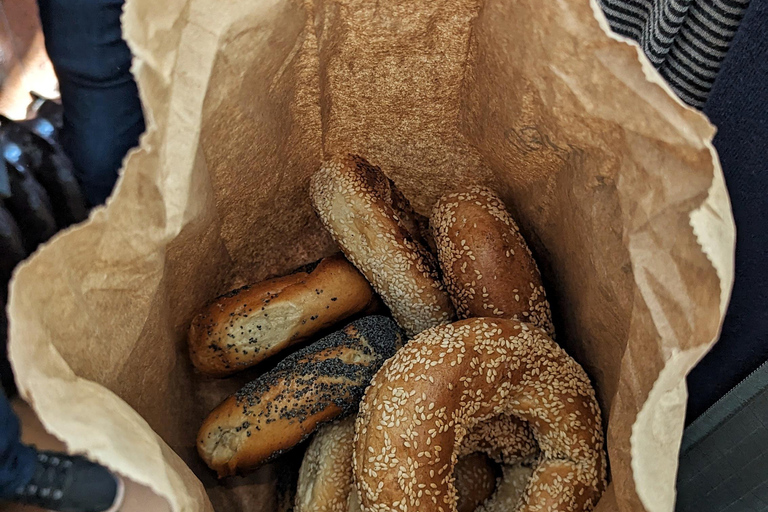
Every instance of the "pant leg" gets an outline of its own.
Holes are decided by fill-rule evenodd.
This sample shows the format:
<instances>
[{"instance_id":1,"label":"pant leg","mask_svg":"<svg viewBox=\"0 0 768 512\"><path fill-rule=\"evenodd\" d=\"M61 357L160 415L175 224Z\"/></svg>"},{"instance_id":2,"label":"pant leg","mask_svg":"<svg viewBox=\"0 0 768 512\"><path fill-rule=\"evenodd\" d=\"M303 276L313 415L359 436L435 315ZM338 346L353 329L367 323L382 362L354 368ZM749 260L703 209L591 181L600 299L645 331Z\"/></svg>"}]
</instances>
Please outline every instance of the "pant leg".
<instances>
[{"instance_id":1,"label":"pant leg","mask_svg":"<svg viewBox=\"0 0 768 512\"><path fill-rule=\"evenodd\" d=\"M20 430L18 420L4 392L0 389L0 499L10 497L18 487L26 484L34 475L36 460L36 451L31 447L24 445L20 442Z\"/></svg>"},{"instance_id":2,"label":"pant leg","mask_svg":"<svg viewBox=\"0 0 768 512\"><path fill-rule=\"evenodd\" d=\"M38 0L46 47L58 77L64 113L64 124L61 136L61 144L72 160L79 175L85 195L91 204L102 204L110 194L126 152L138 144L138 138L144 130L144 120L136 84L130 72L131 52L122 38L120 17L124 0Z\"/></svg>"}]
</instances>

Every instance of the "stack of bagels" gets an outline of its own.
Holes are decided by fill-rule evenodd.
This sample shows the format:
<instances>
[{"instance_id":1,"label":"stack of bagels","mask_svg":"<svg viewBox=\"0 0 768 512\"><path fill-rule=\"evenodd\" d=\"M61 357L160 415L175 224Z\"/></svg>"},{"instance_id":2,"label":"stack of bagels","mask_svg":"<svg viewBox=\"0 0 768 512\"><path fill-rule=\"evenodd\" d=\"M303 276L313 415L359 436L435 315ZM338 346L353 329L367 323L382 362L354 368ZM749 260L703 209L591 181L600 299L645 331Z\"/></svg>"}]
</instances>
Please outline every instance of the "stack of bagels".
<instances>
[{"instance_id":1,"label":"stack of bagels","mask_svg":"<svg viewBox=\"0 0 768 512\"><path fill-rule=\"evenodd\" d=\"M287 350L292 353L211 411L198 433L197 448L204 461L222 477L252 470L312 436L299 473L295 507L296 512L465 512L526 511L577 512L593 510L606 486L606 462L600 410L586 372L557 345L549 305L537 265L512 216L495 192L480 186L463 187L439 199L429 219L419 216L385 173L359 156L346 155L326 161L311 179L310 193L314 209L342 252L293 273L225 294L203 309L192 322L189 333L190 358L201 373L223 378Z\"/></svg>"}]
</instances>

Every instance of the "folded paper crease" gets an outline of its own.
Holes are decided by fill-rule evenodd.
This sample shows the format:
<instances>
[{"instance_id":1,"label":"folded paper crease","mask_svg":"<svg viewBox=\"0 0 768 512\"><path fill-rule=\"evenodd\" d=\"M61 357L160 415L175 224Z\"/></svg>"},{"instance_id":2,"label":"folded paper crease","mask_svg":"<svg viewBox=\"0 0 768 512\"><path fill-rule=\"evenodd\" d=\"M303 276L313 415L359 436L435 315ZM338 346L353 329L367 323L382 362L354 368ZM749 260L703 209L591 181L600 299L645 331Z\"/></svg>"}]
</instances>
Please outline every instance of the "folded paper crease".
<instances>
[{"instance_id":1,"label":"folded paper crease","mask_svg":"<svg viewBox=\"0 0 768 512\"><path fill-rule=\"evenodd\" d=\"M203 417L243 379L209 380L192 371L184 337L195 310L231 287L282 273L336 250L311 210L307 181L326 155L356 151L384 169L421 213L428 214L436 199L462 182L494 187L515 214L541 265L562 345L583 365L595 384L605 416L612 485L597 510L672 511L676 457L684 417L685 375L717 338L733 280L734 226L722 173L711 141L714 130L705 117L677 100L635 45L610 33L595 0L565 0L557 2L485 0L233 0L225 3L208 0L127 0L123 20L148 125L139 148L129 154L113 197L85 223L59 235L16 271L10 299L10 351L19 386L47 429L75 451L86 453L165 497L174 511L241 510L285 510L287 488L301 458L295 453L249 476L220 484L196 457L194 436Z\"/></svg>"}]
</instances>

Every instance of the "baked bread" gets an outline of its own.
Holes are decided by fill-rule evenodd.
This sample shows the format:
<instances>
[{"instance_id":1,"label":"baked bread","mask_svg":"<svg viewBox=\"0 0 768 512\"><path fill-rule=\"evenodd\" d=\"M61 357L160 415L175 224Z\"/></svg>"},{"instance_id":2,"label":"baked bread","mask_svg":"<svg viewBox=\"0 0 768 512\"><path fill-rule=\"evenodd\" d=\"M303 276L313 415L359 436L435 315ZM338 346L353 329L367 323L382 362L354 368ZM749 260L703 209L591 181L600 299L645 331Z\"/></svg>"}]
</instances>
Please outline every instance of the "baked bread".
<instances>
[{"instance_id":1,"label":"baked bread","mask_svg":"<svg viewBox=\"0 0 768 512\"><path fill-rule=\"evenodd\" d=\"M324 162L319 170L311 178L310 192L313 205L321 220L346 256L366 277L391 311L394 318L409 336L433 326L449 322L454 316L453 307L439 277L436 261L421 241L418 218L413 213L407 201L380 169L358 156L348 155Z\"/></svg>"},{"instance_id":2,"label":"baked bread","mask_svg":"<svg viewBox=\"0 0 768 512\"><path fill-rule=\"evenodd\" d=\"M457 496L452 476L456 459L465 436L480 423L499 415L513 415L529 424L541 450L519 511L579 512L593 510L605 487L606 462L600 412L593 389L583 369L540 329L533 328L530 324L508 319L475 318L433 328L416 336L381 368L365 393L356 422L356 442L354 456L355 478L364 512L402 511L443 512L456 510ZM514 438L509 448L514 449Z\"/></svg>"},{"instance_id":3,"label":"baked bread","mask_svg":"<svg viewBox=\"0 0 768 512\"><path fill-rule=\"evenodd\" d=\"M510 318L528 322L545 330L551 336L555 335L549 306L538 267L517 225L500 198L488 188L477 186L470 186L444 196L434 206L430 223L445 284L459 318L484 317Z\"/></svg>"},{"instance_id":4,"label":"baked bread","mask_svg":"<svg viewBox=\"0 0 768 512\"><path fill-rule=\"evenodd\" d=\"M197 369L208 375L220 377L229 375L254 365L294 344L308 339L318 333L371 306L375 299L375 294L366 280L340 253L283 277L268 280L252 286L247 286L221 296L202 310L192 322L189 332L188 341L191 360Z\"/></svg>"},{"instance_id":5,"label":"baked bread","mask_svg":"<svg viewBox=\"0 0 768 512\"><path fill-rule=\"evenodd\" d=\"M288 356L273 369L247 385L212 411L201 427L197 437L198 452L205 462L222 477L251 469L298 444L322 424L355 412L365 389L378 368L404 343L404 334L391 319L381 316L368 316L355 321L344 328Z\"/></svg>"},{"instance_id":6,"label":"baked bread","mask_svg":"<svg viewBox=\"0 0 768 512\"><path fill-rule=\"evenodd\" d=\"M347 512L349 495L354 490L353 473L351 469L354 443L354 424L355 418L351 416L340 421L325 425L318 430L309 445L303 459L299 474L295 505L295 512Z\"/></svg>"},{"instance_id":7,"label":"baked bread","mask_svg":"<svg viewBox=\"0 0 768 512\"><path fill-rule=\"evenodd\" d=\"M307 448L300 470L295 505L296 512L356 512L360 510L360 502L358 493L353 481L352 467L354 444L354 416L320 427ZM456 486L458 493L457 512L473 512L495 494L497 479L501 474L500 466L483 453L472 453L459 458L455 470ZM499 503L506 503L508 498L494 500ZM526 488L523 482L522 489Z\"/></svg>"}]
</instances>

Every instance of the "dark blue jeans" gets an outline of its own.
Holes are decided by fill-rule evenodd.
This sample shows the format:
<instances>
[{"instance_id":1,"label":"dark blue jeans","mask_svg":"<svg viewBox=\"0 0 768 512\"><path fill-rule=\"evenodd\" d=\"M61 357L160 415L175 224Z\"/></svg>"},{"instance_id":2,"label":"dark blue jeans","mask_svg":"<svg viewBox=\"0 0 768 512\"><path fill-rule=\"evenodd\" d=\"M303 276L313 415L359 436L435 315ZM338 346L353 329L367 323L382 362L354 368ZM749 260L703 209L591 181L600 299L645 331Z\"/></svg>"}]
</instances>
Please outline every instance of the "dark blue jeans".
<instances>
[{"instance_id":1,"label":"dark blue jeans","mask_svg":"<svg viewBox=\"0 0 768 512\"><path fill-rule=\"evenodd\" d=\"M132 55L122 37L120 17L124 0L38 0L46 48L57 74L64 111L64 125L61 136L61 142L78 172L86 198L94 205L102 204L111 192L123 159L127 151L138 144L138 138L145 128L143 114L136 85L130 71Z\"/></svg>"},{"instance_id":2,"label":"dark blue jeans","mask_svg":"<svg viewBox=\"0 0 768 512\"><path fill-rule=\"evenodd\" d=\"M128 150L138 144L138 137L144 130L144 119L136 85L130 72L131 54L122 37L120 21L123 0L38 0L46 48L58 77L64 112L64 125L61 136L62 145L71 158L79 175L84 193L92 205L102 204L112 191L123 158ZM36 458L36 449L20 444L19 424L4 393L0 392L0 498L9 496L19 486L32 479Z\"/></svg>"},{"instance_id":3,"label":"dark blue jeans","mask_svg":"<svg viewBox=\"0 0 768 512\"><path fill-rule=\"evenodd\" d=\"M18 487L27 483L32 477L35 469L36 451L20 442L20 432L18 420L14 413L4 392L0 389L0 499L10 497Z\"/></svg>"}]
</instances>

